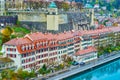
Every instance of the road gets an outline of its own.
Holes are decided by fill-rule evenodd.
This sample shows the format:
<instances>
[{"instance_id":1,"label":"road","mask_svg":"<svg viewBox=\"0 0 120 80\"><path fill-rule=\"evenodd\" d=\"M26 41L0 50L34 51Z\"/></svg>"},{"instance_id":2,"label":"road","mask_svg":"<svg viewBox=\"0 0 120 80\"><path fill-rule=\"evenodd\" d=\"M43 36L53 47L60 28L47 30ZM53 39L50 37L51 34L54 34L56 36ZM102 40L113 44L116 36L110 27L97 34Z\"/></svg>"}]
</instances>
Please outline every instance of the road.
<instances>
[{"instance_id":1,"label":"road","mask_svg":"<svg viewBox=\"0 0 120 80\"><path fill-rule=\"evenodd\" d=\"M109 55L105 56L101 58L98 58L97 60L83 66L75 66L74 69L69 69L65 72L61 74L60 74L56 72L53 74L56 75L51 77L47 76L47 80L61 80L62 79L70 76L78 73L83 71L96 67L94 66L98 66L105 63L115 59L118 58L120 58L120 50L119 52L115 52ZM42 78L37 78L34 80L39 80ZM119 53L119 54L118 55L118 53Z\"/></svg>"}]
</instances>

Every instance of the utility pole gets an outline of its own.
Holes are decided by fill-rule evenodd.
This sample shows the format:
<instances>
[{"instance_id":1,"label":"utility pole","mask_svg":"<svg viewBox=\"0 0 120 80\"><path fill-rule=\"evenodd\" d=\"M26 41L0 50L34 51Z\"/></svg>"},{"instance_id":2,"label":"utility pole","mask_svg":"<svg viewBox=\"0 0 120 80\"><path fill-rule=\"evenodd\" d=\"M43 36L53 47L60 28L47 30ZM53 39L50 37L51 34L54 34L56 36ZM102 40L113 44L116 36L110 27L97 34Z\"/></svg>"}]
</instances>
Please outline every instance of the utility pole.
<instances>
[{"instance_id":1,"label":"utility pole","mask_svg":"<svg viewBox=\"0 0 120 80\"><path fill-rule=\"evenodd\" d=\"M4 15L5 9L5 0L0 0L0 14L1 16Z\"/></svg>"}]
</instances>

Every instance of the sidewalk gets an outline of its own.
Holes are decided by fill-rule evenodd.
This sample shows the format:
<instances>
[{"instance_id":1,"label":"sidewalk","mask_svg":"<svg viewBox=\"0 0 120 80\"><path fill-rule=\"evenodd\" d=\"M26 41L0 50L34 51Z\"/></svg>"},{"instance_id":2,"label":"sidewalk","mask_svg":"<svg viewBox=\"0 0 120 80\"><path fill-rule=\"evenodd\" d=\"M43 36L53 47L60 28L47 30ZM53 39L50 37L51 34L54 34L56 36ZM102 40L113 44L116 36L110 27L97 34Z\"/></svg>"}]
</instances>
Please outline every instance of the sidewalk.
<instances>
[{"instance_id":1,"label":"sidewalk","mask_svg":"<svg viewBox=\"0 0 120 80\"><path fill-rule=\"evenodd\" d=\"M83 72L84 71L92 68L100 65L115 59L118 58L120 58L120 51L116 52L112 52L110 55L104 56L100 58L99 58L96 60L84 65L85 66L73 66L72 68L68 68L64 70L61 70L51 74L45 76L47 77L44 77L48 79L46 80L59 80L70 76L76 74L80 72ZM39 80L43 78L37 78L34 80Z\"/></svg>"}]
</instances>

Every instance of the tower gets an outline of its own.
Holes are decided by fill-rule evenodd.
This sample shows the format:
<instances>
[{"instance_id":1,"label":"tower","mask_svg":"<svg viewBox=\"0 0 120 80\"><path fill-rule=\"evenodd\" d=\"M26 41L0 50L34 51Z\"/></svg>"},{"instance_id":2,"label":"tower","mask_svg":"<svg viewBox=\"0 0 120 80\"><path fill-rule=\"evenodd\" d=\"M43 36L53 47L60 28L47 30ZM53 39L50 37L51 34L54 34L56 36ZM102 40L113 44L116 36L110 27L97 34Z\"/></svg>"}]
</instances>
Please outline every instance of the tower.
<instances>
[{"instance_id":1,"label":"tower","mask_svg":"<svg viewBox=\"0 0 120 80\"><path fill-rule=\"evenodd\" d=\"M0 15L4 15L5 9L5 0L0 0Z\"/></svg>"},{"instance_id":2,"label":"tower","mask_svg":"<svg viewBox=\"0 0 120 80\"><path fill-rule=\"evenodd\" d=\"M94 9L92 5L88 3L85 5L85 8L88 12L88 14L90 18L91 22L90 20L90 26L93 26L94 24Z\"/></svg>"},{"instance_id":3,"label":"tower","mask_svg":"<svg viewBox=\"0 0 120 80\"><path fill-rule=\"evenodd\" d=\"M52 1L48 7L48 11L47 20L47 30L53 30L57 31L58 29L59 24L59 20L58 9L55 3L53 2Z\"/></svg>"}]
</instances>

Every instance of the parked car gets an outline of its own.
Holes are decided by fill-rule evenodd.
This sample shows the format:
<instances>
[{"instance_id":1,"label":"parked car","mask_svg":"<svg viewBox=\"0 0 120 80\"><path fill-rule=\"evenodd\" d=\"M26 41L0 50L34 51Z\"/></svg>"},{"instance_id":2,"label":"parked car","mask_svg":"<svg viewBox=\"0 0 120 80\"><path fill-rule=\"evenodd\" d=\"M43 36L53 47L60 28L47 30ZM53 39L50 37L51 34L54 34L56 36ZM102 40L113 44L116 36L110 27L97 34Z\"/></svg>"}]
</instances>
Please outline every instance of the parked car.
<instances>
[{"instance_id":1,"label":"parked car","mask_svg":"<svg viewBox=\"0 0 120 80\"><path fill-rule=\"evenodd\" d=\"M80 66L84 66L85 64L85 62L80 62L79 64Z\"/></svg>"},{"instance_id":2,"label":"parked car","mask_svg":"<svg viewBox=\"0 0 120 80\"><path fill-rule=\"evenodd\" d=\"M71 64L73 65L76 66L74 65L79 65L79 63L75 61Z\"/></svg>"}]
</instances>

